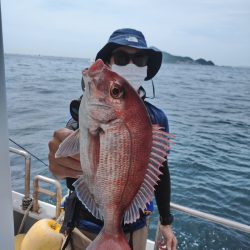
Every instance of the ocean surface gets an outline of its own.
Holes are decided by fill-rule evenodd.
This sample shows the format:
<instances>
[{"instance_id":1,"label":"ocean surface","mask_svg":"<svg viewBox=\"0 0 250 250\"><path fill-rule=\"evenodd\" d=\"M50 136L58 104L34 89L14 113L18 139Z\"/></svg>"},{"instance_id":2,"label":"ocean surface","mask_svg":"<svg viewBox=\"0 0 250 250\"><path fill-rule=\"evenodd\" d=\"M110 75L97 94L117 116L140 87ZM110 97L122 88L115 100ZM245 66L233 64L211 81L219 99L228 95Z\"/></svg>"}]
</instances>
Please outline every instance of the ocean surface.
<instances>
[{"instance_id":1,"label":"ocean surface","mask_svg":"<svg viewBox=\"0 0 250 250\"><path fill-rule=\"evenodd\" d=\"M162 108L167 115L170 126L170 132L176 136L169 158L169 162L172 184L172 202L250 225L250 68L164 64L154 81L156 92L156 98L147 100ZM38 174L52 177L47 166L48 142L51 138L54 130L64 127L70 116L69 111L69 105L72 99L77 98L81 95L81 70L89 65L89 59L64 58L56 57L12 55L6 54L5 59L9 134L10 138L34 154L46 164L44 164L32 157L32 177ZM179 243L177 249L192 249L250 250L250 235L173 211L175 218L173 228ZM13 189L23 192L24 180L24 160L20 157L11 155L11 165ZM153 240L157 224L157 207L151 217L149 238ZM151 82L144 83L148 96L152 96L152 89ZM62 180L61 182L64 188L64 194L68 193ZM54 202L45 197L41 197L47 201ZM10 146L17 147L11 141Z\"/></svg>"}]
</instances>

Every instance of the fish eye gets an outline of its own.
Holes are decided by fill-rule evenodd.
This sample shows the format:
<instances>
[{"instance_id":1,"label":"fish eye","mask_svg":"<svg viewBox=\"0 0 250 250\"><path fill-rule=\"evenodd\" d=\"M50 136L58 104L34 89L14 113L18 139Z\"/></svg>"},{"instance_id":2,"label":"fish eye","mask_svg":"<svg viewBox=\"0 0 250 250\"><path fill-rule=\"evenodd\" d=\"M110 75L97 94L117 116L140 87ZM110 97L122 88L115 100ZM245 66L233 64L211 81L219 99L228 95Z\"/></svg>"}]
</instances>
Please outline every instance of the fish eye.
<instances>
[{"instance_id":1,"label":"fish eye","mask_svg":"<svg viewBox=\"0 0 250 250\"><path fill-rule=\"evenodd\" d=\"M111 96L115 99L119 99L119 98L123 97L124 94L124 90L122 86L116 83L111 86L110 91Z\"/></svg>"}]
</instances>

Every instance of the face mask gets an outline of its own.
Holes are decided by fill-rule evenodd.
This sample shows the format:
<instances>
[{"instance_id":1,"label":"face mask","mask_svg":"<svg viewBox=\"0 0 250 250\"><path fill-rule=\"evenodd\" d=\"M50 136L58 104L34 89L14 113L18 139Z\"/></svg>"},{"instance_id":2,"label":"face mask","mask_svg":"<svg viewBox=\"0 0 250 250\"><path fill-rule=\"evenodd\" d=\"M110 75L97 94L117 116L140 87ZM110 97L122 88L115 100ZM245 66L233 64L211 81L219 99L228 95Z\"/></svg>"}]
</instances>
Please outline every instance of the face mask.
<instances>
[{"instance_id":1,"label":"face mask","mask_svg":"<svg viewBox=\"0 0 250 250\"><path fill-rule=\"evenodd\" d=\"M142 84L143 84L144 80L147 75L147 66L141 67L139 67L134 64L128 64L124 66L119 66L115 64L113 64L112 67L112 71L118 74L127 80L133 88L137 91Z\"/></svg>"}]
</instances>

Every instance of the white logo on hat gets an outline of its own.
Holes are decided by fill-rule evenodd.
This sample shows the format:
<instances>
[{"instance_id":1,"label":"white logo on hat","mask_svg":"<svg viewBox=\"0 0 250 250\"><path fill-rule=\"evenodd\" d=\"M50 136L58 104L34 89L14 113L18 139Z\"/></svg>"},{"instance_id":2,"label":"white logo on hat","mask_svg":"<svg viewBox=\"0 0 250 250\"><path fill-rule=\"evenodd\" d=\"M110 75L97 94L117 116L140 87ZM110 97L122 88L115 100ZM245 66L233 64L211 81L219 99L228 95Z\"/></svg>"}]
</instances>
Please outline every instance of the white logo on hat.
<instances>
[{"instance_id":1,"label":"white logo on hat","mask_svg":"<svg viewBox=\"0 0 250 250\"><path fill-rule=\"evenodd\" d=\"M130 36L126 38L127 41L132 42L137 42L138 44L138 39L137 38L133 36Z\"/></svg>"}]
</instances>

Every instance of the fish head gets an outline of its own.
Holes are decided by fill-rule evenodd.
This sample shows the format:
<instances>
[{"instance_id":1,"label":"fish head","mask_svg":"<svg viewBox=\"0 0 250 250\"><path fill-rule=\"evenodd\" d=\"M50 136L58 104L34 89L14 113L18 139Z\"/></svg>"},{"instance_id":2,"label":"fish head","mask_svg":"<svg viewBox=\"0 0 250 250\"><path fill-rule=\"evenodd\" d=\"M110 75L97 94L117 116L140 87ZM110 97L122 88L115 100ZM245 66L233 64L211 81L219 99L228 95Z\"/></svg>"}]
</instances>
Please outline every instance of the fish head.
<instances>
[{"instance_id":1,"label":"fish head","mask_svg":"<svg viewBox=\"0 0 250 250\"><path fill-rule=\"evenodd\" d=\"M125 118L132 106L133 107L137 107L136 102L142 102L138 94L130 84L122 77L116 73L111 70L109 66L105 65L101 59L99 59L88 69L83 71L83 76L85 84L85 92L83 97L84 101L81 105L83 105L88 109L88 113L91 118L99 123L104 124L119 118ZM135 112L137 111L133 109Z\"/></svg>"}]
</instances>

